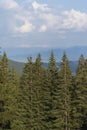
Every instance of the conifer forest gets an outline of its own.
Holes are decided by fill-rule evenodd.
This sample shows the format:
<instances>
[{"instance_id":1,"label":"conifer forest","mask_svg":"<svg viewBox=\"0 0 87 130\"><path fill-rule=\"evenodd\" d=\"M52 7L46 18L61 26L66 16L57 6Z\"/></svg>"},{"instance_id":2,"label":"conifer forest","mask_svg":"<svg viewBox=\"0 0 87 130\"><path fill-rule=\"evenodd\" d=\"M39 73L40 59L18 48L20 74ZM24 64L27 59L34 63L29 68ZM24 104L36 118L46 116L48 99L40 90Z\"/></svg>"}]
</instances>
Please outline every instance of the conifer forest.
<instances>
[{"instance_id":1,"label":"conifer forest","mask_svg":"<svg viewBox=\"0 0 87 130\"><path fill-rule=\"evenodd\" d=\"M42 66L42 63L40 54L38 54L37 58L33 62L32 57L29 57L22 71L22 73L20 77L16 75L16 69L14 68L9 68L8 60L6 52L5 54L4 52L0 61L0 130L87 130L87 58L86 60L82 54L78 60L78 66L75 74L72 73L66 53L63 54L61 61L61 66L59 67L57 66L54 54L52 51L49 58L48 65L46 68Z\"/></svg>"}]
</instances>

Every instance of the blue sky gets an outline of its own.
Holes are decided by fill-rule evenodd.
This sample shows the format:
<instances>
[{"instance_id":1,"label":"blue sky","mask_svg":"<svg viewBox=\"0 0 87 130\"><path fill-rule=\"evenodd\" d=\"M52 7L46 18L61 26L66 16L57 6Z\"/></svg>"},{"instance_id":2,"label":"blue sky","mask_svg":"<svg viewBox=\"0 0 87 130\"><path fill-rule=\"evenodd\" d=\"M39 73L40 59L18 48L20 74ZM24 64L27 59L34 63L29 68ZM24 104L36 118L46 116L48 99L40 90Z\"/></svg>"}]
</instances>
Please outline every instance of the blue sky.
<instances>
[{"instance_id":1,"label":"blue sky","mask_svg":"<svg viewBox=\"0 0 87 130\"><path fill-rule=\"evenodd\" d=\"M22 48L39 47L43 47L50 48L48 47L54 48L56 47L61 48L74 46L87 45L87 1L77 0L0 0L0 46L3 48Z\"/></svg>"}]
</instances>

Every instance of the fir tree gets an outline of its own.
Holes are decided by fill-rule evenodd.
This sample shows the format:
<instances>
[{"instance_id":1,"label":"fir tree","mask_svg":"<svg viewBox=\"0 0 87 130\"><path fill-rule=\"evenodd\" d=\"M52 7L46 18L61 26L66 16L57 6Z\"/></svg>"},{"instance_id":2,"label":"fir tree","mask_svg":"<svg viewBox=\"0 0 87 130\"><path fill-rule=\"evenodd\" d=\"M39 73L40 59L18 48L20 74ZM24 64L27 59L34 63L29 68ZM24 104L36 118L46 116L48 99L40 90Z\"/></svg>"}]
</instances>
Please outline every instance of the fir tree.
<instances>
[{"instance_id":1,"label":"fir tree","mask_svg":"<svg viewBox=\"0 0 87 130\"><path fill-rule=\"evenodd\" d=\"M74 110L75 108L74 113L74 117L76 124L75 122L75 127L79 129L83 124L84 122L84 118L87 114L87 102L86 104L87 96L87 63L82 54L79 59L78 66L76 74L75 86L75 90L74 93L75 91L74 104Z\"/></svg>"},{"instance_id":2,"label":"fir tree","mask_svg":"<svg viewBox=\"0 0 87 130\"><path fill-rule=\"evenodd\" d=\"M33 66L32 57L30 57L29 59L28 57L28 62L26 63L24 68L23 71L20 82L20 88L19 103L19 118L17 122L20 122L20 127L18 128L29 130L27 129L33 130L34 125L33 127L34 120L32 119L34 119L33 116L33 108L34 110L33 105L33 78L34 80L33 74L34 76Z\"/></svg>"},{"instance_id":3,"label":"fir tree","mask_svg":"<svg viewBox=\"0 0 87 130\"><path fill-rule=\"evenodd\" d=\"M63 130L61 129L70 130L71 128L71 97L72 81L72 74L71 69L69 65L69 62L67 58L66 54L65 52L62 58L62 61L60 70L59 75L59 83L58 92L59 90L58 97L58 107L59 121L60 129Z\"/></svg>"},{"instance_id":4,"label":"fir tree","mask_svg":"<svg viewBox=\"0 0 87 130\"><path fill-rule=\"evenodd\" d=\"M58 70L56 62L54 56L53 51L50 56L49 63L48 67L46 71L44 83L43 88L43 102L44 110L43 108L44 112L44 126L45 128L43 129L49 129L56 130L58 129L57 122L57 117L58 119L57 114L57 97L58 99L57 95L57 91L58 79Z\"/></svg>"},{"instance_id":5,"label":"fir tree","mask_svg":"<svg viewBox=\"0 0 87 130\"><path fill-rule=\"evenodd\" d=\"M36 118L34 118L36 126L35 125L35 129L42 130L44 130L43 127L42 123L43 124L42 118L43 120L43 116L42 101L42 96L43 92L42 89L44 77L43 78L44 72L44 68L42 67L41 58L40 54L39 54L36 59L34 66L35 78L34 82L34 86L35 96L36 94L35 99L35 104L34 102L35 107L34 105L35 111L35 116L34 117Z\"/></svg>"},{"instance_id":6,"label":"fir tree","mask_svg":"<svg viewBox=\"0 0 87 130\"><path fill-rule=\"evenodd\" d=\"M2 58L1 57L0 68L0 83L2 84L6 84L8 81L8 70L9 72L8 64L8 60L7 55L4 51Z\"/></svg>"},{"instance_id":7,"label":"fir tree","mask_svg":"<svg viewBox=\"0 0 87 130\"><path fill-rule=\"evenodd\" d=\"M4 53L1 60L0 65L0 128L3 129L11 129L12 122L15 116L16 108L16 104L17 106L16 102L17 92L16 94L17 90L16 92L17 88L16 89L14 85L13 84L12 80L10 80L9 75L8 59L6 53Z\"/></svg>"},{"instance_id":8,"label":"fir tree","mask_svg":"<svg viewBox=\"0 0 87 130\"><path fill-rule=\"evenodd\" d=\"M42 113L41 102L41 98L42 88L41 90L43 79L43 68L41 62L41 58L39 54L38 57L36 59L35 63L32 62L32 58L31 57L28 59L28 63L25 64L27 65L25 65L21 79L20 87L21 91L20 101L21 109L20 107L21 113L21 119L24 119L20 122L22 122L23 128L23 129L38 130L36 129L41 130L43 129L42 124Z\"/></svg>"}]
</instances>

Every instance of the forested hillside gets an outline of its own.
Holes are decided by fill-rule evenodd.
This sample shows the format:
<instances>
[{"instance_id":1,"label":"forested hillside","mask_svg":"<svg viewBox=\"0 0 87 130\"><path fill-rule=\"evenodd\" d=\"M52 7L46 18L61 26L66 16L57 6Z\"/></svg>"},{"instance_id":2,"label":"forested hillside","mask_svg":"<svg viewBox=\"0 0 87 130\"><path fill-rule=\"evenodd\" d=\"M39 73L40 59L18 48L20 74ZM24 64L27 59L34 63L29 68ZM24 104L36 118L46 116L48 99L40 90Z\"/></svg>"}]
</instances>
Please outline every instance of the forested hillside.
<instances>
[{"instance_id":1,"label":"forested hillside","mask_svg":"<svg viewBox=\"0 0 87 130\"><path fill-rule=\"evenodd\" d=\"M11 68L15 68L18 76L20 76L22 74L22 70L24 66L24 62L20 62L9 59L8 60L8 67ZM0 54L0 61L2 57Z\"/></svg>"},{"instance_id":2,"label":"forested hillside","mask_svg":"<svg viewBox=\"0 0 87 130\"><path fill-rule=\"evenodd\" d=\"M16 73L16 69L14 68L9 68L9 64L8 60L7 55L8 54L4 53L0 61L0 130L86 130L87 128L87 59L85 59L83 55L81 55L78 61L78 66L76 72L77 73L73 75L66 53L63 54L61 61L62 61L60 67L57 65L53 51L50 55L47 68L43 67L40 54L39 54L34 62L33 63L32 57L29 57L27 63L25 63L24 68L23 68L21 77L18 77Z\"/></svg>"}]
</instances>

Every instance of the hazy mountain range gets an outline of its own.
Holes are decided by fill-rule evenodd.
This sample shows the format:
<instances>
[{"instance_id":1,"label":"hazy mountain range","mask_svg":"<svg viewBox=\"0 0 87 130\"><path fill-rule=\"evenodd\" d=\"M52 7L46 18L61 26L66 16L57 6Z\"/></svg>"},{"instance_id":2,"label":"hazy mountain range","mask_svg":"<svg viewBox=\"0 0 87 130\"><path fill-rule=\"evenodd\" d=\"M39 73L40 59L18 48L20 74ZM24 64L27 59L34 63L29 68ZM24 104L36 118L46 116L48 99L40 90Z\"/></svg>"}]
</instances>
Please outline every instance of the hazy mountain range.
<instances>
[{"instance_id":1,"label":"hazy mountain range","mask_svg":"<svg viewBox=\"0 0 87 130\"><path fill-rule=\"evenodd\" d=\"M9 67L17 69L16 70L18 75L20 76L22 73L23 68L25 64L26 63L21 62L17 62L12 60L9 60ZM75 74L77 68L78 62L76 61L70 61L69 64L70 62L70 66L72 70L73 74ZM48 65L48 63L42 62L43 67L47 67ZM60 62L57 62L58 67L60 67Z\"/></svg>"},{"instance_id":2,"label":"hazy mountain range","mask_svg":"<svg viewBox=\"0 0 87 130\"><path fill-rule=\"evenodd\" d=\"M32 56L32 57L34 61L37 56L39 52L40 53L42 58L42 62L48 62L50 54L53 50L55 57L55 58L57 62L60 62L64 52L66 52L67 56L70 61L77 61L82 53L86 58L87 56L87 46L75 46L77 47L63 48L43 48L39 47L31 48L4 48L3 51L6 51L9 58L10 59L17 61L24 62L28 61L27 60L27 57Z\"/></svg>"},{"instance_id":3,"label":"hazy mountain range","mask_svg":"<svg viewBox=\"0 0 87 130\"><path fill-rule=\"evenodd\" d=\"M70 62L71 70L72 68L73 73L75 73L77 68L78 62L78 60L81 54L83 54L86 59L87 55L87 46L75 46L77 47L65 48L40 48L41 47L35 48L9 48L4 50L7 52L7 55L10 60L9 61L9 66L11 67L15 67L17 71L18 75L21 75L23 67L24 67L24 63L27 62L27 57L32 56L32 57L34 61L37 56L39 52L40 53L42 58L42 63L44 67L47 67L49 59L50 54L53 50L55 58L59 66L60 66L62 56L65 51Z\"/></svg>"}]
</instances>

